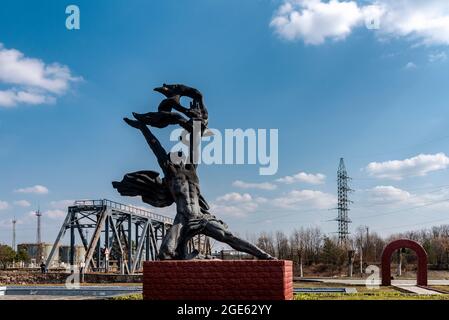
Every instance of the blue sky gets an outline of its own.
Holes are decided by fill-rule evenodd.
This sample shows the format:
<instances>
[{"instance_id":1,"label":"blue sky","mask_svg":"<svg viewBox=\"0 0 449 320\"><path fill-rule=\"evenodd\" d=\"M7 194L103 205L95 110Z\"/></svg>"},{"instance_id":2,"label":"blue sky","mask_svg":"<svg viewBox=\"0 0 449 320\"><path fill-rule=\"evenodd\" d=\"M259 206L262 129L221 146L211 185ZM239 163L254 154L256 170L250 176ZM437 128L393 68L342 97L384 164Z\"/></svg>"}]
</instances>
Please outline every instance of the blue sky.
<instances>
[{"instance_id":1,"label":"blue sky","mask_svg":"<svg viewBox=\"0 0 449 320\"><path fill-rule=\"evenodd\" d=\"M111 186L111 181L121 178L124 173L142 169L158 169L157 163L140 135L122 123L123 116L155 109L161 97L151 89L163 83L185 83L203 91L209 111L211 127L222 130L226 128L279 128L279 170L275 176L260 176L255 165L202 166L199 171L202 191L218 215L228 222L231 228L242 235L317 225L327 232L336 231L336 222L325 222L335 216L336 177L339 158L344 156L354 190L351 230L362 224L384 234L449 222L447 214L449 193L448 172L449 67L447 59L449 40L449 5L444 1L403 0L400 4L387 0L354 2L306 0L271 1L267 0L126 1L47 1L42 3L17 0L5 0L0 10L0 218L0 242L11 243L11 218L18 217L18 242L34 241L36 219L29 213L39 206L43 212L44 241L53 242L69 200L103 198L143 206L139 199L120 197ZM78 4L81 14L81 30L67 30L65 9L68 4ZM363 21L374 10L381 23L378 30L366 29ZM168 128L156 133L167 144ZM161 211L173 216L173 207Z\"/></svg>"}]
</instances>

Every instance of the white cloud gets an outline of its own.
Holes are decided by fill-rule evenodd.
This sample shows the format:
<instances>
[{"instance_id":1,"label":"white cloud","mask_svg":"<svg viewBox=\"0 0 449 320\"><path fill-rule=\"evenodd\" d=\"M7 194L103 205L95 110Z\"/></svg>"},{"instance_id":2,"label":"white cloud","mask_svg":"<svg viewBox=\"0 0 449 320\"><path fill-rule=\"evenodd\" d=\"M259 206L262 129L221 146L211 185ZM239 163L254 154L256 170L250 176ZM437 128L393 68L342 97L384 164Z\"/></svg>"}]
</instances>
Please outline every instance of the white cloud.
<instances>
[{"instance_id":1,"label":"white cloud","mask_svg":"<svg viewBox=\"0 0 449 320\"><path fill-rule=\"evenodd\" d=\"M129 203L128 205L137 208L154 213L169 217L174 217L176 213L176 206L177 205L173 204L167 207L159 208L150 206L145 204L139 205Z\"/></svg>"},{"instance_id":2,"label":"white cloud","mask_svg":"<svg viewBox=\"0 0 449 320\"><path fill-rule=\"evenodd\" d=\"M274 184L268 182L258 183L249 183L239 180L237 180L232 183L233 186L244 189L254 189L269 190L273 190L277 188L278 187Z\"/></svg>"},{"instance_id":3,"label":"white cloud","mask_svg":"<svg viewBox=\"0 0 449 320\"><path fill-rule=\"evenodd\" d=\"M29 211L27 215L25 215L25 218L28 218L26 217L31 218L36 217L36 211Z\"/></svg>"},{"instance_id":4,"label":"white cloud","mask_svg":"<svg viewBox=\"0 0 449 320\"><path fill-rule=\"evenodd\" d=\"M74 200L60 200L56 201L52 201L50 202L50 206L55 209L67 209L67 207L71 206L74 204Z\"/></svg>"},{"instance_id":5,"label":"white cloud","mask_svg":"<svg viewBox=\"0 0 449 320\"><path fill-rule=\"evenodd\" d=\"M45 216L51 219L60 219L65 217L67 213L66 212L66 211L58 209L53 209L55 210L48 210L43 213L43 216Z\"/></svg>"},{"instance_id":6,"label":"white cloud","mask_svg":"<svg viewBox=\"0 0 449 320\"><path fill-rule=\"evenodd\" d=\"M241 194L236 192L232 192L224 195L217 198L217 201L226 201L237 202L241 203L244 202L248 202L252 200L252 196L251 195L247 193Z\"/></svg>"},{"instance_id":7,"label":"white cloud","mask_svg":"<svg viewBox=\"0 0 449 320\"><path fill-rule=\"evenodd\" d=\"M244 193L232 192L216 198L214 202L211 203L211 212L218 215L222 214L237 217L244 217L251 213L258 212L263 212L267 210L292 209L300 209L304 208L315 209L325 209L330 208L336 205L336 197L331 194L314 190L294 190L280 196L271 198L255 197L248 193Z\"/></svg>"},{"instance_id":8,"label":"white cloud","mask_svg":"<svg viewBox=\"0 0 449 320\"><path fill-rule=\"evenodd\" d=\"M46 186L39 185L35 185L35 186L16 189L15 192L20 193L24 193L41 194L48 194L49 192L48 188L44 187Z\"/></svg>"},{"instance_id":9,"label":"white cloud","mask_svg":"<svg viewBox=\"0 0 449 320\"><path fill-rule=\"evenodd\" d=\"M304 172L300 172L296 174L291 176L286 176L282 178L275 180L282 183L291 184L297 182L302 182L312 184L320 184L324 183L326 177L325 175L320 173L314 174L309 174Z\"/></svg>"},{"instance_id":10,"label":"white cloud","mask_svg":"<svg viewBox=\"0 0 449 320\"><path fill-rule=\"evenodd\" d=\"M432 45L449 45L449 2L444 0L403 0L399 1L395 0L378 0L376 4L383 8L383 14L381 17L381 24L380 33L384 35L395 37L404 37L419 44Z\"/></svg>"},{"instance_id":11,"label":"white cloud","mask_svg":"<svg viewBox=\"0 0 449 320\"><path fill-rule=\"evenodd\" d=\"M285 0L284 4L280 6L270 24L278 35L287 40L302 40L306 43L317 45L323 43L327 39L339 40L344 39L356 28L365 26L364 21L374 17L379 20L379 27L376 33L382 38L404 38L417 44L432 45L449 45L449 1L441 0L369 0L364 2L332 0L327 2L319 0Z\"/></svg>"},{"instance_id":12,"label":"white cloud","mask_svg":"<svg viewBox=\"0 0 449 320\"><path fill-rule=\"evenodd\" d=\"M219 215L222 214L237 217L243 217L252 212L256 211L261 203L267 202L267 199L260 197L253 198L250 194L246 193L242 194L236 192L232 192L219 197L211 204L211 212L215 213Z\"/></svg>"},{"instance_id":13,"label":"white cloud","mask_svg":"<svg viewBox=\"0 0 449 320\"><path fill-rule=\"evenodd\" d=\"M29 104L34 105L48 103L54 103L56 100L56 96L64 94L69 88L71 83L80 80L81 78L74 77L68 67L57 63L47 64L41 60L34 58L27 57L21 52L15 49L7 49L0 42L0 83L10 86L4 90L0 90L0 107L13 107L19 104Z\"/></svg>"},{"instance_id":14,"label":"white cloud","mask_svg":"<svg viewBox=\"0 0 449 320\"><path fill-rule=\"evenodd\" d=\"M293 190L283 196L273 199L272 204L278 207L286 209L296 209L304 207L308 207L312 208L323 209L330 208L336 205L336 198L334 195L314 190Z\"/></svg>"},{"instance_id":15,"label":"white cloud","mask_svg":"<svg viewBox=\"0 0 449 320\"><path fill-rule=\"evenodd\" d=\"M25 213L20 217L15 217L17 220L17 224L25 225L29 225L34 227L36 223L36 212L34 211L29 211ZM10 222L11 224L11 220L9 220Z\"/></svg>"},{"instance_id":16,"label":"white cloud","mask_svg":"<svg viewBox=\"0 0 449 320\"><path fill-rule=\"evenodd\" d=\"M49 210L41 211L43 219L44 218L57 219L61 219L65 217L67 213L67 211L66 210L58 209L51 209ZM26 214L23 220L26 223L35 223L36 219L36 211L29 211L27 215Z\"/></svg>"},{"instance_id":17,"label":"white cloud","mask_svg":"<svg viewBox=\"0 0 449 320\"><path fill-rule=\"evenodd\" d=\"M412 62L408 62L405 66L404 68L407 70L412 70L417 68L417 65L416 64Z\"/></svg>"},{"instance_id":18,"label":"white cloud","mask_svg":"<svg viewBox=\"0 0 449 320\"><path fill-rule=\"evenodd\" d=\"M392 186L376 186L376 187L358 192L360 198L356 199L355 203L364 203L361 208L356 206L357 212L364 212L371 213L366 216L374 216L386 214L386 215L395 213L399 214L403 214L406 219L411 219L416 215L427 214L432 215L445 213L449 208L449 203L447 200L449 196L449 188L445 187L438 187L432 188L427 192L412 193L408 191ZM413 211L418 208L420 210ZM362 215L362 217L367 215Z\"/></svg>"},{"instance_id":19,"label":"white cloud","mask_svg":"<svg viewBox=\"0 0 449 320\"><path fill-rule=\"evenodd\" d=\"M278 35L284 39L291 40L303 39L305 43L315 45L323 43L328 38L335 40L341 40L346 38L351 32L354 27L360 24L363 14L355 1L345 2L341 2L336 0L332 0L328 2L322 2L319 0L287 0L277 11L270 24Z\"/></svg>"},{"instance_id":20,"label":"white cloud","mask_svg":"<svg viewBox=\"0 0 449 320\"><path fill-rule=\"evenodd\" d=\"M5 201L1 201L0 199L0 210L4 210L8 208L9 208L9 206L8 202Z\"/></svg>"},{"instance_id":21,"label":"white cloud","mask_svg":"<svg viewBox=\"0 0 449 320\"><path fill-rule=\"evenodd\" d=\"M403 201L407 200L411 197L410 193L404 190L397 188L393 186L377 186L373 188L365 191L368 193L370 202L377 203L387 203L399 201Z\"/></svg>"},{"instance_id":22,"label":"white cloud","mask_svg":"<svg viewBox=\"0 0 449 320\"><path fill-rule=\"evenodd\" d=\"M440 188L440 190L436 190L425 193L417 194L412 194L408 201L411 205L418 206L428 206L429 204L433 204L428 208L431 210L436 210L443 209L447 211L449 208L449 203L447 200L449 196L449 190L446 188Z\"/></svg>"},{"instance_id":23,"label":"white cloud","mask_svg":"<svg viewBox=\"0 0 449 320\"><path fill-rule=\"evenodd\" d=\"M29 202L26 200L17 200L19 201L15 201L14 203L16 206L25 207L29 207L31 206L30 202Z\"/></svg>"},{"instance_id":24,"label":"white cloud","mask_svg":"<svg viewBox=\"0 0 449 320\"><path fill-rule=\"evenodd\" d=\"M225 215L237 217L244 217L248 215L246 214L253 212L257 209L258 205L254 203L238 204L240 205L233 204L211 203L211 212L215 213L219 215Z\"/></svg>"},{"instance_id":25,"label":"white cloud","mask_svg":"<svg viewBox=\"0 0 449 320\"><path fill-rule=\"evenodd\" d=\"M438 62L443 62L447 60L447 54L444 52L436 52L434 53L430 53L428 57L430 63Z\"/></svg>"},{"instance_id":26,"label":"white cloud","mask_svg":"<svg viewBox=\"0 0 449 320\"><path fill-rule=\"evenodd\" d=\"M54 97L40 93L34 92L20 91L13 89L8 90L0 91L0 107L13 107L19 104L26 104L35 105L47 103L45 104L51 104L56 101Z\"/></svg>"},{"instance_id":27,"label":"white cloud","mask_svg":"<svg viewBox=\"0 0 449 320\"><path fill-rule=\"evenodd\" d=\"M379 178L398 180L400 180L407 176L424 176L430 172L445 169L449 164L449 158L443 153L439 153L435 154L420 154L414 157L402 160L396 160L381 162L372 162L365 168L369 175Z\"/></svg>"}]
</instances>

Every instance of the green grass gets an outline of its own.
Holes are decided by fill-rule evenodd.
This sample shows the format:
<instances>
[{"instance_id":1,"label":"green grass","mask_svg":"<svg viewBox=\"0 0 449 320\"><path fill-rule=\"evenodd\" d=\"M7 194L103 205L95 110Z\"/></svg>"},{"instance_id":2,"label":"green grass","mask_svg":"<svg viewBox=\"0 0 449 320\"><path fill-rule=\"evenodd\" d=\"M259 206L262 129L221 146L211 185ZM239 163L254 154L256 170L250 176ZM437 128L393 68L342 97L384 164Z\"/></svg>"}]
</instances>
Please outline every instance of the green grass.
<instances>
[{"instance_id":1,"label":"green grass","mask_svg":"<svg viewBox=\"0 0 449 320\"><path fill-rule=\"evenodd\" d=\"M423 296L408 294L401 293L396 291L382 291L378 292L349 294L331 293L327 293L319 294L321 293L305 294L296 294L294 298L296 300L449 300L449 294L445 295ZM110 298L110 300L116 300L114 301L125 300L142 300L143 298L142 294L133 294L129 295L123 295Z\"/></svg>"},{"instance_id":2,"label":"green grass","mask_svg":"<svg viewBox=\"0 0 449 320\"><path fill-rule=\"evenodd\" d=\"M409 294L405 294L398 292L387 292L384 291L380 292L367 293L345 294L338 294L340 293L330 294L326 293L324 294L315 293L311 294L296 294L294 298L296 300L449 300L449 295L421 296ZM142 300L143 298L142 294L133 294L127 295L117 296L109 299L117 301L122 300Z\"/></svg>"},{"instance_id":3,"label":"green grass","mask_svg":"<svg viewBox=\"0 0 449 320\"><path fill-rule=\"evenodd\" d=\"M130 294L128 295L122 295L110 298L110 300L143 300L143 295L141 294Z\"/></svg>"},{"instance_id":4,"label":"green grass","mask_svg":"<svg viewBox=\"0 0 449 320\"><path fill-rule=\"evenodd\" d=\"M378 289L370 289L365 286L359 285L350 285L330 283L314 282L301 282L294 282L294 287L307 288L313 287L317 288L324 287L355 288L358 292L353 294L339 293L303 293L295 295L295 300L449 300L449 294L437 295L416 295L399 291L392 286L386 287L381 287ZM433 286L431 287L449 292L449 286Z\"/></svg>"},{"instance_id":5,"label":"green grass","mask_svg":"<svg viewBox=\"0 0 449 320\"><path fill-rule=\"evenodd\" d=\"M399 292L389 291L377 291L372 292L361 292L353 294L335 293L314 293L296 294L294 298L296 300L449 300L449 294L439 295L419 295L407 294Z\"/></svg>"},{"instance_id":6,"label":"green grass","mask_svg":"<svg viewBox=\"0 0 449 320\"><path fill-rule=\"evenodd\" d=\"M431 289L434 289L445 292L449 293L449 286L439 285L433 285L428 287Z\"/></svg>"},{"instance_id":7,"label":"green grass","mask_svg":"<svg viewBox=\"0 0 449 320\"><path fill-rule=\"evenodd\" d=\"M400 292L393 287L382 287L379 289L370 289L364 286L351 286L342 284L338 284L314 282L295 282L293 286L302 288L311 287L343 287L347 288L349 287L356 288L358 292L353 294L339 293L309 293L295 294L294 300L449 300L449 294L437 295L417 295ZM142 294L131 294L129 295L123 295L110 298L112 300L142 300L143 298ZM443 290L449 292L449 286L432 286L433 288Z\"/></svg>"}]
</instances>

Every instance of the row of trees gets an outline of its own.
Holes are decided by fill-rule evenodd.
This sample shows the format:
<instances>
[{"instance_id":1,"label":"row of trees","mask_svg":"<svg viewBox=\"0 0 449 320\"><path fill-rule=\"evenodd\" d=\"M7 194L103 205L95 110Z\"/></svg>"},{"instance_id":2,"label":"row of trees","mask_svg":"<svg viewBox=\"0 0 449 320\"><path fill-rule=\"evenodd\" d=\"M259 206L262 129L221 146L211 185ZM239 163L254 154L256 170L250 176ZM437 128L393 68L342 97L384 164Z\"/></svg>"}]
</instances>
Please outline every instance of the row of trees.
<instances>
[{"instance_id":1,"label":"row of trees","mask_svg":"<svg viewBox=\"0 0 449 320\"><path fill-rule=\"evenodd\" d=\"M314 273L333 273L346 270L349 260L348 256L350 249L354 253L354 270L363 273L367 265L380 265L382 251L385 245L391 241L401 238L407 238L417 241L424 247L428 254L430 268L439 269L449 269L449 224L426 229L396 234L384 238L374 232L370 232L368 227L361 226L351 235L345 245L339 244L336 236L328 236L317 227L295 229L289 236L280 230L274 233L261 233L254 241L260 248L280 259L294 260L296 273L302 275L305 269ZM393 262L402 261L404 267L413 265L417 260L413 251L405 250L399 255L393 255Z\"/></svg>"},{"instance_id":2,"label":"row of trees","mask_svg":"<svg viewBox=\"0 0 449 320\"><path fill-rule=\"evenodd\" d=\"M27 252L23 250L19 250L18 252L14 251L10 246L0 244L0 267L1 269L5 269L9 266L14 262L26 261L28 260L28 256Z\"/></svg>"},{"instance_id":3,"label":"row of trees","mask_svg":"<svg viewBox=\"0 0 449 320\"><path fill-rule=\"evenodd\" d=\"M424 229L416 231L411 231L400 234L394 235L393 238L406 238L417 241L423 246L426 251L428 255L429 263L433 268L440 269L449 269L449 225L442 225L440 226L435 226L430 229Z\"/></svg>"}]
</instances>

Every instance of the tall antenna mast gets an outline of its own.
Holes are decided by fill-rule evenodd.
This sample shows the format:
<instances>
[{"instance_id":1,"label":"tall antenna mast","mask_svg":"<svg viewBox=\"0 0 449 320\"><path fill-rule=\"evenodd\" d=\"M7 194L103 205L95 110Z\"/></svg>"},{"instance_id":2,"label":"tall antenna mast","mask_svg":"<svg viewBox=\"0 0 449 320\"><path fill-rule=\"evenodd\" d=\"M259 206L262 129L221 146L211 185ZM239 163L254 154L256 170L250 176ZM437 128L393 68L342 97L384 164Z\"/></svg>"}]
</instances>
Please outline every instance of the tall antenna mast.
<instances>
[{"instance_id":1,"label":"tall antenna mast","mask_svg":"<svg viewBox=\"0 0 449 320\"><path fill-rule=\"evenodd\" d=\"M36 238L37 244L41 244L42 241L41 236L41 219L42 213L40 212L40 208L38 208L37 212L35 214L37 217L37 240Z\"/></svg>"},{"instance_id":2,"label":"tall antenna mast","mask_svg":"<svg viewBox=\"0 0 449 320\"><path fill-rule=\"evenodd\" d=\"M12 244L12 248L15 252L16 250L16 225L17 221L15 217L14 218L12 221L13 227L13 233Z\"/></svg>"},{"instance_id":3,"label":"tall antenna mast","mask_svg":"<svg viewBox=\"0 0 449 320\"><path fill-rule=\"evenodd\" d=\"M348 238L349 231L348 229L348 225L351 221L348 216L349 208L349 204L353 202L348 199L348 193L354 191L350 189L348 183L351 179L348 175L345 166L343 158L340 158L340 161L337 173L338 200L338 205L337 207L338 211L338 215L336 219L338 226L338 240L340 245L346 245Z\"/></svg>"}]
</instances>

